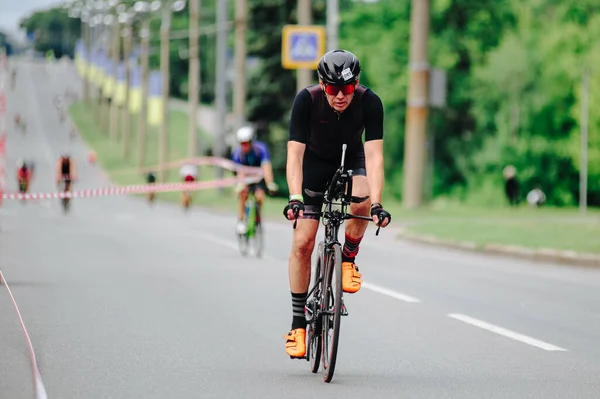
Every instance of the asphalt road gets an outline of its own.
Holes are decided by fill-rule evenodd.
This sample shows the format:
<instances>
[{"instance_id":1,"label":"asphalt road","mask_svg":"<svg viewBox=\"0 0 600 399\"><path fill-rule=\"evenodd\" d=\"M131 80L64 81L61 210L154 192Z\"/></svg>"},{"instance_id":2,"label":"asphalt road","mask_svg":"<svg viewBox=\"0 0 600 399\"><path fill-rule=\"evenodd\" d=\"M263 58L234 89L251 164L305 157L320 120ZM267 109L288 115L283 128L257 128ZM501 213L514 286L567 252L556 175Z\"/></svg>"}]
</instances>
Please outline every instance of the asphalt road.
<instances>
[{"instance_id":1,"label":"asphalt road","mask_svg":"<svg viewBox=\"0 0 600 399\"><path fill-rule=\"evenodd\" d=\"M599 398L600 394L600 270L530 262L424 247L394 240L391 228L377 237L369 230L358 259L366 284L358 294L345 296L350 316L343 319L336 376L331 384L323 383L320 375L311 375L307 361L290 360L284 351L284 338L292 317L286 265L292 229L286 222L267 222L267 247L264 259L244 258L236 251L234 215L217 214L195 209L186 215L176 206L162 203L150 208L143 200L127 197L75 199L71 213L63 216L57 200L32 202L5 201L0 210L0 266L16 298L35 349L40 370L49 398L283 398L325 397L356 398ZM53 163L62 148L69 147L79 165L80 181L76 188L99 187L109 184L102 172L85 163L86 148L79 139L69 143L67 127L60 124L51 103L52 93L62 84L77 82L63 66L23 63L19 70L18 90L8 96L9 117L18 110L30 121L26 136L10 130L7 146L9 161L9 189L15 190L14 168L17 157L34 158L37 171L32 192L53 191ZM0 398L33 398L32 374L25 340L4 286L0 286Z\"/></svg>"}]
</instances>

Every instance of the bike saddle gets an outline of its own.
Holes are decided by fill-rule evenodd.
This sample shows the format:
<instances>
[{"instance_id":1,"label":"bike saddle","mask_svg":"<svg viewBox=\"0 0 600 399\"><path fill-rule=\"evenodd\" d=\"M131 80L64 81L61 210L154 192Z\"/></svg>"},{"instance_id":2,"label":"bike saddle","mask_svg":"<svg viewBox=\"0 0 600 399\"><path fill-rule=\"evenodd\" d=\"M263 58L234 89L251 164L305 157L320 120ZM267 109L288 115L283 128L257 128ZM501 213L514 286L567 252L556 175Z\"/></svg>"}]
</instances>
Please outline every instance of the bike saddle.
<instances>
[{"instance_id":1,"label":"bike saddle","mask_svg":"<svg viewBox=\"0 0 600 399\"><path fill-rule=\"evenodd\" d=\"M361 203L369 199L369 196L360 197L352 196L351 197L350 202L355 203Z\"/></svg>"}]
</instances>

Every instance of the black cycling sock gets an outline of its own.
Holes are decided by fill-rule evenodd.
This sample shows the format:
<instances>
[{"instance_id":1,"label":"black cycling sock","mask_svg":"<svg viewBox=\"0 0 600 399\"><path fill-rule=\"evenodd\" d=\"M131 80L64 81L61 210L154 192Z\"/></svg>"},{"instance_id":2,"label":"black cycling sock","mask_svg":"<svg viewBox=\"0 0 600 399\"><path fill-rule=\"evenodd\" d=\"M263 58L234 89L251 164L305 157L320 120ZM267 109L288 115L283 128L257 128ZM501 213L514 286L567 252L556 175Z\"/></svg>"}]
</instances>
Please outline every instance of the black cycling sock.
<instances>
[{"instance_id":1,"label":"black cycling sock","mask_svg":"<svg viewBox=\"0 0 600 399\"><path fill-rule=\"evenodd\" d=\"M345 241L342 252L342 262L350 262L354 263L357 254L359 250L359 246L362 239L362 237L358 238L353 238L346 234L345 235Z\"/></svg>"},{"instance_id":2,"label":"black cycling sock","mask_svg":"<svg viewBox=\"0 0 600 399\"><path fill-rule=\"evenodd\" d=\"M291 329L306 328L306 321L304 312L304 308L306 303L307 296L307 292L298 294L292 292L292 303L293 317Z\"/></svg>"}]
</instances>

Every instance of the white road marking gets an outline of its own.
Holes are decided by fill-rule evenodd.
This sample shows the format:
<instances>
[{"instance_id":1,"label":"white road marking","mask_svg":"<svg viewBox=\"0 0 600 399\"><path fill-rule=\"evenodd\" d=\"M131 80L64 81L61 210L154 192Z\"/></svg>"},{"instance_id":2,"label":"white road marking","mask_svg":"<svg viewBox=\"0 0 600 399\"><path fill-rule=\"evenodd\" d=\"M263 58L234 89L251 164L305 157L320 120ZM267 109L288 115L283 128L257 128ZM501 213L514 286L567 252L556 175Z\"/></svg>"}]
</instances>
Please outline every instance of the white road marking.
<instances>
[{"instance_id":1,"label":"white road marking","mask_svg":"<svg viewBox=\"0 0 600 399\"><path fill-rule=\"evenodd\" d=\"M212 242L235 250L238 251L238 246L234 242L216 237L204 234L202 234L202 238L204 239Z\"/></svg>"},{"instance_id":2,"label":"white road marking","mask_svg":"<svg viewBox=\"0 0 600 399\"><path fill-rule=\"evenodd\" d=\"M412 296L405 294L383 287L371 283L363 282L362 287L368 290L399 300L410 303L420 303L421 300ZM235 242L209 235L202 235L203 238L210 241L238 251L238 244ZM288 260L281 260L265 253L263 253L263 259L271 261L275 263L286 263Z\"/></svg>"},{"instance_id":3,"label":"white road marking","mask_svg":"<svg viewBox=\"0 0 600 399\"><path fill-rule=\"evenodd\" d=\"M362 287L368 290L370 290L386 296L406 302L411 303L420 303L421 301L414 297L389 289L374 284L363 282Z\"/></svg>"},{"instance_id":4,"label":"white road marking","mask_svg":"<svg viewBox=\"0 0 600 399\"><path fill-rule=\"evenodd\" d=\"M483 321L460 314L448 314L448 316L455 319L480 328L487 330L506 337L544 350L549 351L567 351L567 350L545 342L533 338L525 335L520 334L498 326L493 325Z\"/></svg>"}]
</instances>

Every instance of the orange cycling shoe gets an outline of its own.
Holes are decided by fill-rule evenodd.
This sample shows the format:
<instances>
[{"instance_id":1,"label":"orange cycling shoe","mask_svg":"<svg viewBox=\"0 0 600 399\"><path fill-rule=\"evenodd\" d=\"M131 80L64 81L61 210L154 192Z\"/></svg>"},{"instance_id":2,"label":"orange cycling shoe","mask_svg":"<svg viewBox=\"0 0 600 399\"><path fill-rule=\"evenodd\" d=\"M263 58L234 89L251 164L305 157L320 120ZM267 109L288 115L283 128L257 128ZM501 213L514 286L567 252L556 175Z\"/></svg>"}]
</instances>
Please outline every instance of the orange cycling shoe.
<instances>
[{"instance_id":1,"label":"orange cycling shoe","mask_svg":"<svg viewBox=\"0 0 600 399\"><path fill-rule=\"evenodd\" d=\"M360 290L362 281L361 279L362 275L358 271L358 267L352 262L342 262L342 288L344 292L349 293L354 293Z\"/></svg>"},{"instance_id":2,"label":"orange cycling shoe","mask_svg":"<svg viewBox=\"0 0 600 399\"><path fill-rule=\"evenodd\" d=\"M286 353L293 358L301 358L305 357L306 353L306 330L302 328L291 330L289 334L284 336L287 340L285 345L286 349Z\"/></svg>"}]
</instances>

